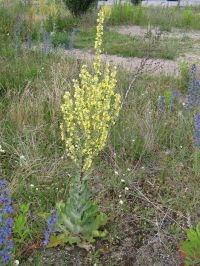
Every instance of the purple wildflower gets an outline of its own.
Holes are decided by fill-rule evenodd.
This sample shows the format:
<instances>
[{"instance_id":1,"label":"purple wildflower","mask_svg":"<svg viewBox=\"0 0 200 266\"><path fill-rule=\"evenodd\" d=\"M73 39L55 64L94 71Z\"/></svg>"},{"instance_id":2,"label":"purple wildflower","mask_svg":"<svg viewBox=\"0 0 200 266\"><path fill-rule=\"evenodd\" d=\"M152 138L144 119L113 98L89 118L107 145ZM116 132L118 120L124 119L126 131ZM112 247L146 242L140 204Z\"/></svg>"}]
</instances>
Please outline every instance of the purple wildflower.
<instances>
[{"instance_id":1,"label":"purple wildflower","mask_svg":"<svg viewBox=\"0 0 200 266\"><path fill-rule=\"evenodd\" d=\"M176 89L174 89L172 93L174 98L178 100L178 99L180 96L180 91Z\"/></svg>"},{"instance_id":2,"label":"purple wildflower","mask_svg":"<svg viewBox=\"0 0 200 266\"><path fill-rule=\"evenodd\" d=\"M196 66L194 63L191 68L189 73L189 77L188 92L186 104L186 108L190 109L191 108L195 107L199 101L200 91L200 84L199 80L196 79Z\"/></svg>"},{"instance_id":3,"label":"purple wildflower","mask_svg":"<svg viewBox=\"0 0 200 266\"><path fill-rule=\"evenodd\" d=\"M194 127L195 125L194 132L194 147L196 148L200 148L200 113L199 113L195 115L194 122Z\"/></svg>"},{"instance_id":4,"label":"purple wildflower","mask_svg":"<svg viewBox=\"0 0 200 266\"><path fill-rule=\"evenodd\" d=\"M41 50L42 54L47 54L48 53L49 45L49 33L45 31L43 34L43 45Z\"/></svg>"},{"instance_id":5,"label":"purple wildflower","mask_svg":"<svg viewBox=\"0 0 200 266\"><path fill-rule=\"evenodd\" d=\"M11 205L12 203L11 199L9 195L9 190L5 188L8 184L8 182L6 181L0 181L0 265L8 265L11 259L11 255L13 248L13 240L11 239L13 223L13 219L9 215L14 212Z\"/></svg>"},{"instance_id":6,"label":"purple wildflower","mask_svg":"<svg viewBox=\"0 0 200 266\"><path fill-rule=\"evenodd\" d=\"M172 94L170 98L169 106L169 110L172 111L174 110L174 107L177 100L178 102L178 100L180 96L180 94L179 90L176 89L172 91Z\"/></svg>"},{"instance_id":7,"label":"purple wildflower","mask_svg":"<svg viewBox=\"0 0 200 266\"><path fill-rule=\"evenodd\" d=\"M0 188L1 188L8 185L8 182L6 181L0 181Z\"/></svg>"},{"instance_id":8,"label":"purple wildflower","mask_svg":"<svg viewBox=\"0 0 200 266\"><path fill-rule=\"evenodd\" d=\"M58 223L58 218L56 210L52 210L51 213L51 217L47 219L47 228L44 233L44 238L43 245L46 246L49 244L50 240L50 236L51 234L56 232L57 231L56 227L57 221Z\"/></svg>"},{"instance_id":9,"label":"purple wildflower","mask_svg":"<svg viewBox=\"0 0 200 266\"><path fill-rule=\"evenodd\" d=\"M47 39L47 52L50 53L55 53L56 52L56 48L54 44L53 35L54 34L49 34L48 32Z\"/></svg>"}]
</instances>

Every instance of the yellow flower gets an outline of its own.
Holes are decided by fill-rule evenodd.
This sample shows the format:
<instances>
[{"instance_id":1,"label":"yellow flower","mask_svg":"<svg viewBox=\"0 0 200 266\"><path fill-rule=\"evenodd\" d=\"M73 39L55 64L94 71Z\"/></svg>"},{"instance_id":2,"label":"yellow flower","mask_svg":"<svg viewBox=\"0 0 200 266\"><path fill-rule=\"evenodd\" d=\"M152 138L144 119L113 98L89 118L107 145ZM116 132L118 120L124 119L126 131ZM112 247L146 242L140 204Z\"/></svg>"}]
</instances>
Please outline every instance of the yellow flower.
<instances>
[{"instance_id":1,"label":"yellow flower","mask_svg":"<svg viewBox=\"0 0 200 266\"><path fill-rule=\"evenodd\" d=\"M109 5L103 5L102 8L104 15L105 19L108 20L110 16L112 11L112 7Z\"/></svg>"},{"instance_id":2,"label":"yellow flower","mask_svg":"<svg viewBox=\"0 0 200 266\"><path fill-rule=\"evenodd\" d=\"M91 74L86 65L82 66L79 76L79 80L73 80L73 93L65 92L63 99L63 103L61 106L61 110L63 114L63 122L61 125L61 137L65 142L67 153L70 158L80 167L82 172L88 170L91 166L94 158L105 146L109 131L120 111L120 95L115 90L117 81L116 78L116 69L111 70L109 64L107 64L103 72L103 65L101 61L101 53L103 30L104 12L100 10L98 21L95 43L95 59L93 63L93 71Z\"/></svg>"}]
</instances>

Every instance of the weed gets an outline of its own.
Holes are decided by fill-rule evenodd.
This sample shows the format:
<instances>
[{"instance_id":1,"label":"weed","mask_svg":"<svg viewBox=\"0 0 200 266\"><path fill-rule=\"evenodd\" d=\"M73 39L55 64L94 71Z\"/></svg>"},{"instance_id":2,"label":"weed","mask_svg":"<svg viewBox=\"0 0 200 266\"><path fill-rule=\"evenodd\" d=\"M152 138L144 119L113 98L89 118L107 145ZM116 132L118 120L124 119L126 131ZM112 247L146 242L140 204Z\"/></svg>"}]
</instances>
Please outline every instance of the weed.
<instances>
[{"instance_id":1,"label":"weed","mask_svg":"<svg viewBox=\"0 0 200 266\"><path fill-rule=\"evenodd\" d=\"M44 252L40 247L50 210L55 208L55 203L67 198L74 199L77 186L72 186L78 173L71 160L67 157L64 144L60 138L60 125L62 118L60 107L64 91L74 92L72 79L80 80L80 65L86 61L51 53L43 55L33 48L42 40L43 32L52 32L52 40L58 46L68 42L75 20L66 13L61 12L52 17L47 15L40 17L37 8L28 19L29 7L14 7L13 1L1 8L0 51L0 81L1 85L0 108L0 165L5 177L10 182L9 189L16 211L14 218L21 217L20 205L31 203L28 211L22 224L29 229L20 245L20 255L16 258L23 265L74 265L74 258L82 264L96 263L110 265L128 264L134 260L139 260L138 256L132 257L134 248L139 249L133 254L138 254L146 261L139 264L177 265L176 254L179 241L183 236L183 229L188 222L199 223L199 160L196 164L196 175L194 169L194 156L195 152L194 147L194 115L199 113L199 105L189 109L184 108L189 80L194 86L189 73L190 65L184 62L181 66L182 77L177 77L143 73L133 85L126 98L127 89L131 83L133 69L127 72L119 67L117 89L125 100L117 122L112 128L106 144L99 157L94 159L90 183L92 190L85 199L90 205L92 198L96 198L96 206L100 206L102 212L109 213L109 219L107 224L108 234L106 240L99 240L93 244L93 250L91 255L77 247L73 249L54 248ZM146 56L175 58L181 50L177 40L161 38L154 49L150 50L154 34L148 34L145 38L124 36L107 29L104 36L105 53L127 56ZM114 20L107 21L107 26L111 23L116 24L122 19L121 23L136 23L147 26L147 21L152 28L156 25L170 29L175 26L191 29L200 27L196 21L199 8L194 9L192 21L183 23L183 11L188 9L134 7L133 12L131 4L126 10L127 16L110 17ZM92 11L77 20L78 28L74 44L76 48L91 48L95 38L94 23L97 14ZM16 50L13 46L15 25L19 14L21 15L20 37L21 49ZM161 118L158 106L159 95L165 98L164 114ZM152 245L145 245L158 238L162 248L157 252ZM31 34L31 52L24 48L23 44L28 42L28 34ZM151 252L141 255L141 251L151 246ZM191 41L184 39L183 46L191 45ZM63 208L65 213L69 206L66 201ZM82 218L80 219L82 228L86 228ZM125 13L120 5L118 13ZM116 259L116 252L123 255ZM68 239L74 236L72 229ZM82 239L92 239L81 235ZM160 255L166 256L164 262ZM169 264L166 254L171 258ZM105 231L99 228L99 234ZM20 235L23 229L18 228ZM88 71L93 68L89 64ZM99 212L95 212L94 216L98 216ZM74 222L74 229L78 227Z\"/></svg>"}]
</instances>

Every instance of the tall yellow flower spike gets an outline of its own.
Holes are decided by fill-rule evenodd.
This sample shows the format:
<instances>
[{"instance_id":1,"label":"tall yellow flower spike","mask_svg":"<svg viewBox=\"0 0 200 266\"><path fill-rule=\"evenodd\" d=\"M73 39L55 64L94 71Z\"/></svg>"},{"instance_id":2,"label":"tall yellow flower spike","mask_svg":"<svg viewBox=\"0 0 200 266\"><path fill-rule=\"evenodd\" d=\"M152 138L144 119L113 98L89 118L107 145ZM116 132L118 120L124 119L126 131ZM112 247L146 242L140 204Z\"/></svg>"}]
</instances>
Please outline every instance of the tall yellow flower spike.
<instances>
[{"instance_id":1,"label":"tall yellow flower spike","mask_svg":"<svg viewBox=\"0 0 200 266\"><path fill-rule=\"evenodd\" d=\"M112 6L107 4L104 4L102 7L102 9L104 13L105 20L108 20L109 19L112 12Z\"/></svg>"},{"instance_id":2,"label":"tall yellow flower spike","mask_svg":"<svg viewBox=\"0 0 200 266\"><path fill-rule=\"evenodd\" d=\"M89 169L92 163L94 158L105 146L108 134L111 127L115 122L120 110L120 105L121 99L119 94L115 91L116 85L116 68L114 68L112 72L108 63L102 73L101 53L103 30L104 14L101 10L98 16L98 24L96 28L95 53L95 59L93 63L93 73L90 73L86 65L82 66L79 76L79 80L73 80L73 93L66 91L64 95L64 100L61 106L61 110L63 114L64 121L61 125L61 136L65 143L68 156L80 167L82 173Z\"/></svg>"}]
</instances>

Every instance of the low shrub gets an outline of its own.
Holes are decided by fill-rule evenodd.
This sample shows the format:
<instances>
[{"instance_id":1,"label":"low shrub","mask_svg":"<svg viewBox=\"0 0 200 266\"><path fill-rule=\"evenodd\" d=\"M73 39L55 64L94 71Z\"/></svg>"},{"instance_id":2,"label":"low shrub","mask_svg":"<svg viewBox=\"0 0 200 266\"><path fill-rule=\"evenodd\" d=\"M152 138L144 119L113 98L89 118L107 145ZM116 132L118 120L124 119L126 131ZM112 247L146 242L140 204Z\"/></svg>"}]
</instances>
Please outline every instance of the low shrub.
<instances>
[{"instance_id":1,"label":"low shrub","mask_svg":"<svg viewBox=\"0 0 200 266\"><path fill-rule=\"evenodd\" d=\"M64 0L64 2L66 5L66 6L73 15L77 17L87 12L88 10L91 6L93 4L98 1L94 0Z\"/></svg>"}]
</instances>

